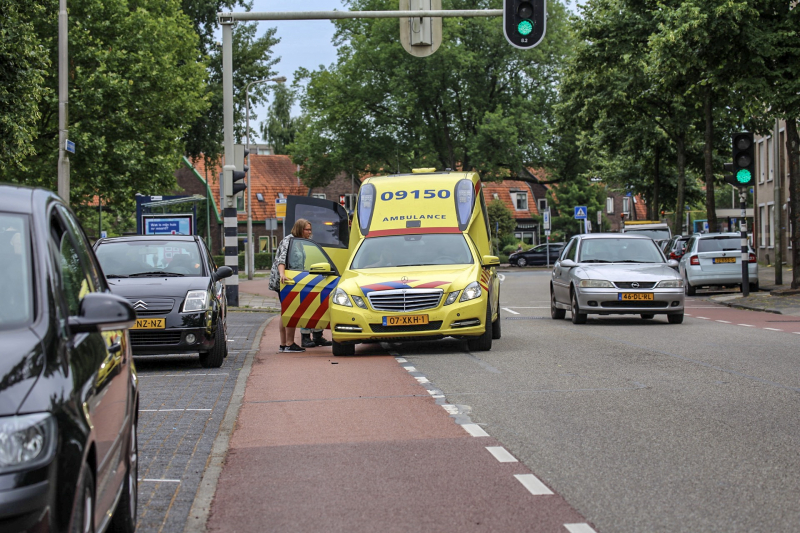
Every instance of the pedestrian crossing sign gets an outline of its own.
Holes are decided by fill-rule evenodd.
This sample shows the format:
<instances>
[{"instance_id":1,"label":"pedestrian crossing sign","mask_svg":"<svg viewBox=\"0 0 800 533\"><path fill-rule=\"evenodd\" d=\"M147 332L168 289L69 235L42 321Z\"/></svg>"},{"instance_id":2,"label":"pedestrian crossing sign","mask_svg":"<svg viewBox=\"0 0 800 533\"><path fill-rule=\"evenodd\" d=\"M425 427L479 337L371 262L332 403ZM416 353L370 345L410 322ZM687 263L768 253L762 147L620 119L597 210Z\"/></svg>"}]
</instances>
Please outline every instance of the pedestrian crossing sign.
<instances>
[{"instance_id":1,"label":"pedestrian crossing sign","mask_svg":"<svg viewBox=\"0 0 800 533\"><path fill-rule=\"evenodd\" d=\"M574 218L579 220L588 218L587 217L587 211L588 211L586 206L575 206L574 209Z\"/></svg>"}]
</instances>

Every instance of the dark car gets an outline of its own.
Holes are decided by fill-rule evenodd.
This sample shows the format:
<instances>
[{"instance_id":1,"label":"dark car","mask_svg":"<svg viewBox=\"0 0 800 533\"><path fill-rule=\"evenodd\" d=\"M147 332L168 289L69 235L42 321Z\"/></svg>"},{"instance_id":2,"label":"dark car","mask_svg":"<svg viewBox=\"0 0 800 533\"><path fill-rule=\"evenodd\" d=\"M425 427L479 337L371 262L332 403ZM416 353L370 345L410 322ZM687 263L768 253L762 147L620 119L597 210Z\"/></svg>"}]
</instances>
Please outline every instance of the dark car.
<instances>
[{"instance_id":1,"label":"dark car","mask_svg":"<svg viewBox=\"0 0 800 533\"><path fill-rule=\"evenodd\" d=\"M0 531L7 533L26 531L102 531L110 527L132 533L136 524L138 469L137 427L138 387L127 329L135 323L135 313L127 301L110 293L87 239L74 215L54 193L39 189L0 185L0 272L3 282L3 304L0 308L0 498Z\"/></svg>"},{"instance_id":2,"label":"dark car","mask_svg":"<svg viewBox=\"0 0 800 533\"><path fill-rule=\"evenodd\" d=\"M542 244L530 249L526 251L514 252L509 257L509 265L523 267L531 265L553 265L558 258L564 246L563 241L558 243ZM549 248L549 263L548 260L548 246Z\"/></svg>"},{"instance_id":3,"label":"dark car","mask_svg":"<svg viewBox=\"0 0 800 533\"><path fill-rule=\"evenodd\" d=\"M678 261L682 258L685 252L687 244L690 238L690 236L674 235L662 249L667 259L672 259Z\"/></svg>"},{"instance_id":4,"label":"dark car","mask_svg":"<svg viewBox=\"0 0 800 533\"><path fill-rule=\"evenodd\" d=\"M225 266L217 268L203 240L196 236L157 235L153 236L132 236L102 239L95 243L95 251L112 292L127 299L136 311L137 321L130 335L134 355L199 353L202 367L220 367L227 354L227 337L226 333L227 303L224 285L221 280L232 275L232 268Z\"/></svg>"}]
</instances>

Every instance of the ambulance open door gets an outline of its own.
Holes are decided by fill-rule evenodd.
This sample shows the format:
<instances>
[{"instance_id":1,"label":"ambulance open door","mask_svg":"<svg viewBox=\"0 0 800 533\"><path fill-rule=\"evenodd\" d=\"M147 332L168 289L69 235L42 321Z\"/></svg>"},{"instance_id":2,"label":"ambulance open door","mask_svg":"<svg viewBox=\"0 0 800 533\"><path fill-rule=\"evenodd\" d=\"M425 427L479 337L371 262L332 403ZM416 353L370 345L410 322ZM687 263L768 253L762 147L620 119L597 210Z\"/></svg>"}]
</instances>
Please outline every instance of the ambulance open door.
<instances>
[{"instance_id":1,"label":"ambulance open door","mask_svg":"<svg viewBox=\"0 0 800 533\"><path fill-rule=\"evenodd\" d=\"M312 236L311 240L323 248L339 272L343 272L350 258L349 238L350 236L349 217L344 207L337 203L329 200L304 196L287 196L285 227L286 235L290 232L296 220L301 219L307 219L312 225Z\"/></svg>"}]
</instances>

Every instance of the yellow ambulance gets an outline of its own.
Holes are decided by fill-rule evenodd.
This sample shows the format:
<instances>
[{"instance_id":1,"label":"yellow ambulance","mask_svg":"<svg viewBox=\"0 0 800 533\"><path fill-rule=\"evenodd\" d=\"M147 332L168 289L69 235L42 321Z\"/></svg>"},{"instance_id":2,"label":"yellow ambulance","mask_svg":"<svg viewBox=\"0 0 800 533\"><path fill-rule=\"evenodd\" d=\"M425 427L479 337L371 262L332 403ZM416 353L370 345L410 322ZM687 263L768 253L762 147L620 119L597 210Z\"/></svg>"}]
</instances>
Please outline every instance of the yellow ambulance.
<instances>
[{"instance_id":1,"label":"yellow ambulance","mask_svg":"<svg viewBox=\"0 0 800 533\"><path fill-rule=\"evenodd\" d=\"M353 355L357 343L400 342L453 337L466 340L471 351L490 351L493 339L500 339L498 257L491 255L490 231L480 178L476 172L437 172L433 169L417 169L411 173L367 178L360 186L351 225L344 207L329 200L295 196L288 197L285 227L291 228L296 219L307 219L312 223L313 240L293 238L287 257L286 274L291 281L281 287L282 321L288 327L331 328L334 355Z\"/></svg>"}]
</instances>

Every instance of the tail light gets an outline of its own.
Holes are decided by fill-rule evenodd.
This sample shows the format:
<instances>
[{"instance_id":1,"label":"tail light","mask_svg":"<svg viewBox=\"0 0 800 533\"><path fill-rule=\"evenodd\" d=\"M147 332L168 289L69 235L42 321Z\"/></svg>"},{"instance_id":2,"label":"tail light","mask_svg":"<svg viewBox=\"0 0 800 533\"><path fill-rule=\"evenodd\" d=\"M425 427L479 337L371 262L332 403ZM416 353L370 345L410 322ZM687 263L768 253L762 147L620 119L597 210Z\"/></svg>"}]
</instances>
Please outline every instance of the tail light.
<instances>
[{"instance_id":1,"label":"tail light","mask_svg":"<svg viewBox=\"0 0 800 533\"><path fill-rule=\"evenodd\" d=\"M752 263L756 263L757 261L756 255L754 253L750 253L749 256L749 262Z\"/></svg>"},{"instance_id":2,"label":"tail light","mask_svg":"<svg viewBox=\"0 0 800 533\"><path fill-rule=\"evenodd\" d=\"M675 252L670 252L669 256L669 260L670 259L676 260L680 258L679 257Z\"/></svg>"},{"instance_id":3,"label":"tail light","mask_svg":"<svg viewBox=\"0 0 800 533\"><path fill-rule=\"evenodd\" d=\"M693 265L699 266L700 264L699 257L697 256L692 256L690 259L690 264Z\"/></svg>"}]
</instances>

